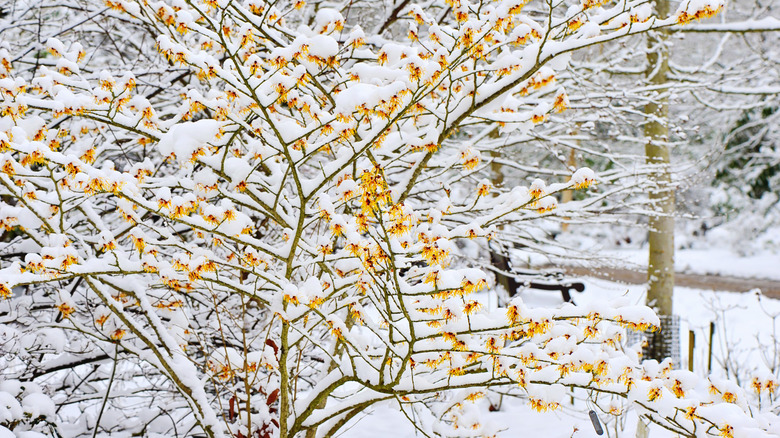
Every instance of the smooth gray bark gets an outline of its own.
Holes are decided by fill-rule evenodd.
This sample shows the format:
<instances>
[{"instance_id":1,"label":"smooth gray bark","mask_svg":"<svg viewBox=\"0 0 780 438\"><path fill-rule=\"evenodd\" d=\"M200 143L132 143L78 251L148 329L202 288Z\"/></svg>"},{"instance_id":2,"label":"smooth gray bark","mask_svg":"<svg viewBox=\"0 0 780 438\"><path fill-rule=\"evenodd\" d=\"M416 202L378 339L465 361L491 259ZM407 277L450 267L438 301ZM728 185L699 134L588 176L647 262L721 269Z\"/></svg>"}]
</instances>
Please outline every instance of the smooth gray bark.
<instances>
[{"instance_id":1,"label":"smooth gray bark","mask_svg":"<svg viewBox=\"0 0 780 438\"><path fill-rule=\"evenodd\" d=\"M668 96L664 87L667 83L669 53L667 43L669 32L663 30L650 33L648 40L649 47L647 57L648 62L647 79L650 84L658 87L657 95L644 108L646 118L644 130L647 141L645 149L646 162L655 168L650 175L652 184L649 199L654 212L649 218L649 231L648 286L647 303L661 315L673 315L674 259L674 220L675 196L670 167L669 135L668 120L669 107ZM666 17L669 13L669 0L656 0L656 12L659 17Z\"/></svg>"}]
</instances>

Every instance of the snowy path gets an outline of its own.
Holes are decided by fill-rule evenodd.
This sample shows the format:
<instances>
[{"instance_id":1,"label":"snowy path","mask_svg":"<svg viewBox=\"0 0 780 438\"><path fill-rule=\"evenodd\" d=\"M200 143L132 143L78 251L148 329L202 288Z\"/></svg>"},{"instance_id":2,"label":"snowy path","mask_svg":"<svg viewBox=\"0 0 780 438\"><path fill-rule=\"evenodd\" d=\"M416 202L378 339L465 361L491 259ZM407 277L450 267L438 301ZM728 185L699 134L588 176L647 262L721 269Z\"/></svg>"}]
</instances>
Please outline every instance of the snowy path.
<instances>
[{"instance_id":1,"label":"snowy path","mask_svg":"<svg viewBox=\"0 0 780 438\"><path fill-rule=\"evenodd\" d=\"M677 272L675 276L675 284L679 286L700 289L736 292L748 292L755 289L760 289L765 296L773 298L780 299L780 281L769 279L760 279L721 275L708 275ZM642 284L647 282L647 274L643 271L615 268L599 268L565 267L564 271L569 275L600 278L618 282L633 284Z\"/></svg>"}]
</instances>

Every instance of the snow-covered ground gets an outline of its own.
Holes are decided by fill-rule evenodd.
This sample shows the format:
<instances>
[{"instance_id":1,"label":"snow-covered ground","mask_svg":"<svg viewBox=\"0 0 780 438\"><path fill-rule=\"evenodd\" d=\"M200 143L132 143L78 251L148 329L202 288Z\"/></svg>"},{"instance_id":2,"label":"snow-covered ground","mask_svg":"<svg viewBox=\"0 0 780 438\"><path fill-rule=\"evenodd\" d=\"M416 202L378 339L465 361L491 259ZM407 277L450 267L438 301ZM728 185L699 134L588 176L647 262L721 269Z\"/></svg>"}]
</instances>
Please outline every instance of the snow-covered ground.
<instances>
[{"instance_id":1,"label":"snow-covered ground","mask_svg":"<svg viewBox=\"0 0 780 438\"><path fill-rule=\"evenodd\" d=\"M780 336L780 301L767 298L755 293L714 292L687 288L675 288L674 311L681 316L681 364L688 366L688 330L695 332L694 371L702 375L707 375L708 340L710 323L716 322L713 346L712 374L725 377L724 362L728 345L731 372L746 376L777 354L776 336ZM588 416L589 408L583 398L570 405L564 405L557 411L537 413L519 400L505 398L498 412L488 412L489 401L483 399L478 403L482 411L482 421L492 423L500 430L499 437L536 437L557 438L597 436ZM373 408L355 424L340 436L346 438L400 438L420 436L406 417L388 402ZM644 302L645 287L641 285L627 285L600 279L587 278L585 293L575 294L575 301L582 304L596 300L607 300L623 296L639 303ZM630 412L620 419L601 413L600 418L606 425L610 437L634 437L637 423L635 414ZM544 306L560 304L560 295L552 292L526 291L523 298L526 302ZM725 261L718 266L733 268L729 275L745 276L747 272L761 273L757 261L755 267L747 260L735 261L732 256L731 261ZM660 438L677 436L659 428L651 428L651 436ZM687 259L696 266L697 254L690 251L681 258L683 265ZM718 257L717 251L707 257ZM738 266L747 267L740 272Z\"/></svg>"}]
</instances>

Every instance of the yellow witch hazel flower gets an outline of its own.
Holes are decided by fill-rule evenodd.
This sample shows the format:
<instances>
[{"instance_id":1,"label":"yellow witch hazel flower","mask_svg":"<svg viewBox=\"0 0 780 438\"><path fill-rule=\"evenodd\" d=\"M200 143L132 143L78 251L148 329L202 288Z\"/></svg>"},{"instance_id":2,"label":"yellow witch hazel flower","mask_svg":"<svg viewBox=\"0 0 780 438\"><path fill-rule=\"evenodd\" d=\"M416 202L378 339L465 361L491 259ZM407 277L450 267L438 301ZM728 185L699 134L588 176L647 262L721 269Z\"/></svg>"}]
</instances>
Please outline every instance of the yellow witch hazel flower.
<instances>
[{"instance_id":1,"label":"yellow witch hazel flower","mask_svg":"<svg viewBox=\"0 0 780 438\"><path fill-rule=\"evenodd\" d=\"M685 24L695 20L699 20L712 17L724 9L724 0L686 0L681 3L676 15L677 24Z\"/></svg>"},{"instance_id":2,"label":"yellow witch hazel flower","mask_svg":"<svg viewBox=\"0 0 780 438\"><path fill-rule=\"evenodd\" d=\"M589 168L585 167L577 170L572 176L570 180L571 185L575 189L584 189L589 187L596 182L595 173Z\"/></svg>"},{"instance_id":3,"label":"yellow witch hazel flower","mask_svg":"<svg viewBox=\"0 0 780 438\"><path fill-rule=\"evenodd\" d=\"M0 282L0 298L5 298L5 299L9 298L13 295L12 290L9 286L5 283Z\"/></svg>"}]
</instances>

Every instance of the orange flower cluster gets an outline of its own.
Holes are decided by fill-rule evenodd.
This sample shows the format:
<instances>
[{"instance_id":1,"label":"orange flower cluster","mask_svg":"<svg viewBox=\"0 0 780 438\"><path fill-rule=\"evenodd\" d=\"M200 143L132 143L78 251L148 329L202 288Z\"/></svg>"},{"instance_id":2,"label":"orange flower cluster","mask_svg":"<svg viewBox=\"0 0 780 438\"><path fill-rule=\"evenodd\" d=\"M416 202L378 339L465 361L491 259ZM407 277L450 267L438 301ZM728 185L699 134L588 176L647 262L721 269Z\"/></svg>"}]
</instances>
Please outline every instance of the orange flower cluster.
<instances>
[{"instance_id":1,"label":"orange flower cluster","mask_svg":"<svg viewBox=\"0 0 780 438\"><path fill-rule=\"evenodd\" d=\"M686 10L680 11L676 18L677 24L686 24L694 20L699 20L712 17L718 14L724 8L721 4L717 8L713 8L707 4L703 8L696 11L694 13L690 13Z\"/></svg>"}]
</instances>

